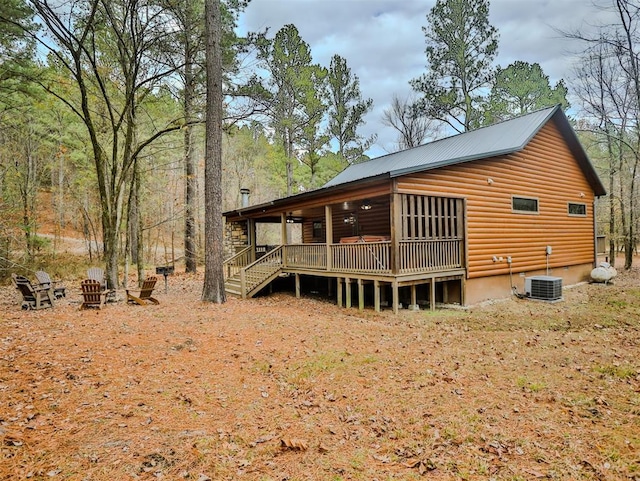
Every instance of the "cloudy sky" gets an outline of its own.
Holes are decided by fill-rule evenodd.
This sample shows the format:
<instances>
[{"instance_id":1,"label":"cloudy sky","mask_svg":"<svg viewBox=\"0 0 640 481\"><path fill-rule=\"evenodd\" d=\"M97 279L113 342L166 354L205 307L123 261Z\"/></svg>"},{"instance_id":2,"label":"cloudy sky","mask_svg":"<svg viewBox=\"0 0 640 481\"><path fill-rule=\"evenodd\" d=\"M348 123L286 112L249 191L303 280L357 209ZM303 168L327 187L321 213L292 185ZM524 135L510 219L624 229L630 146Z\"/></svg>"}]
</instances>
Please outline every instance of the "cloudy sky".
<instances>
[{"instance_id":1,"label":"cloudy sky","mask_svg":"<svg viewBox=\"0 0 640 481\"><path fill-rule=\"evenodd\" d=\"M436 0L252 0L241 19L240 25L243 30L258 31L268 28L270 38L283 26L290 23L296 26L303 40L310 45L314 62L328 67L332 55L338 54L345 58L349 67L359 78L363 96L374 100L374 108L366 118L367 123L361 132L366 135L378 133L378 142L368 153L375 157L392 149L396 136L392 129L381 124L382 114L394 95L406 97L411 91L408 81L426 72L425 42L422 26L426 25L426 16ZM506 66L516 60L539 63L554 85L558 79L565 79L569 86L576 53L581 47L560 36L555 29L567 30L586 29L606 21L608 13L594 5L593 0L492 0L490 6L490 22L500 33L497 65ZM609 0L597 0L601 5Z\"/></svg>"}]
</instances>

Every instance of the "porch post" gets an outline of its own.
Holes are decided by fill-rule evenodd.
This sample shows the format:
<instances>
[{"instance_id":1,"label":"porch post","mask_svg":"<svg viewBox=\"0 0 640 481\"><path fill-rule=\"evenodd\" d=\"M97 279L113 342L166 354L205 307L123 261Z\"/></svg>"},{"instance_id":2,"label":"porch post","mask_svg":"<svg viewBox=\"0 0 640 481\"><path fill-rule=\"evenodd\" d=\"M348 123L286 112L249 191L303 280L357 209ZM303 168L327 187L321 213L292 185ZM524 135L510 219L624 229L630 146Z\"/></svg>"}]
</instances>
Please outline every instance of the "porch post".
<instances>
[{"instance_id":1,"label":"porch post","mask_svg":"<svg viewBox=\"0 0 640 481\"><path fill-rule=\"evenodd\" d=\"M380 302L380 283L378 279L374 280L374 307L376 312L380 312L381 311Z\"/></svg>"},{"instance_id":2,"label":"porch post","mask_svg":"<svg viewBox=\"0 0 640 481\"><path fill-rule=\"evenodd\" d=\"M357 281L358 285L358 307L360 311L364 310L364 285L363 281L360 277Z\"/></svg>"},{"instance_id":3,"label":"porch post","mask_svg":"<svg viewBox=\"0 0 640 481\"><path fill-rule=\"evenodd\" d=\"M296 298L300 298L300 292L301 294L300 285L300 276L297 272L295 275L295 292Z\"/></svg>"},{"instance_id":4,"label":"porch post","mask_svg":"<svg viewBox=\"0 0 640 481\"><path fill-rule=\"evenodd\" d=\"M394 192L391 196L391 245L391 267L392 273L396 275L399 273L400 261L399 257L400 255L399 243L402 236L401 202L401 195L396 192L395 180L393 185Z\"/></svg>"},{"instance_id":5,"label":"porch post","mask_svg":"<svg viewBox=\"0 0 640 481\"><path fill-rule=\"evenodd\" d=\"M248 243L251 248L250 257L251 262L254 262L256 259L256 224L254 219L247 219L247 225Z\"/></svg>"},{"instance_id":6,"label":"porch post","mask_svg":"<svg viewBox=\"0 0 640 481\"><path fill-rule=\"evenodd\" d=\"M337 277L337 303L338 307L343 307L343 290L342 281L343 281L341 277Z\"/></svg>"},{"instance_id":7,"label":"porch post","mask_svg":"<svg viewBox=\"0 0 640 481\"><path fill-rule=\"evenodd\" d=\"M287 244L287 232L286 213L281 213L281 244L283 245Z\"/></svg>"},{"instance_id":8,"label":"porch post","mask_svg":"<svg viewBox=\"0 0 640 481\"><path fill-rule=\"evenodd\" d=\"M331 272L332 268L332 254L331 245L333 241L332 211L332 207L329 205L325 205L325 232L326 254L326 270Z\"/></svg>"}]
</instances>

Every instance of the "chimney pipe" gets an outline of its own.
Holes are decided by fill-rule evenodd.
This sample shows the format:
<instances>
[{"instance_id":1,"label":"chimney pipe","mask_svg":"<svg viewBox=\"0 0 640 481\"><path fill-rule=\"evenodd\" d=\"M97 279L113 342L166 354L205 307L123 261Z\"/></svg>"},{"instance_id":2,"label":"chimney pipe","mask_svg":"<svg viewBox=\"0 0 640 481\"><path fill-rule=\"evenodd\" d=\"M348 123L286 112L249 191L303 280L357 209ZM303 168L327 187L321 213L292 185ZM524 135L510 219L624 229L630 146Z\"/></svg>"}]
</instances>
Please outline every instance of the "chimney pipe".
<instances>
[{"instance_id":1,"label":"chimney pipe","mask_svg":"<svg viewBox=\"0 0 640 481\"><path fill-rule=\"evenodd\" d=\"M242 188L240 189L241 199L241 207L244 208L249 206L249 201L250 189L246 188Z\"/></svg>"}]
</instances>

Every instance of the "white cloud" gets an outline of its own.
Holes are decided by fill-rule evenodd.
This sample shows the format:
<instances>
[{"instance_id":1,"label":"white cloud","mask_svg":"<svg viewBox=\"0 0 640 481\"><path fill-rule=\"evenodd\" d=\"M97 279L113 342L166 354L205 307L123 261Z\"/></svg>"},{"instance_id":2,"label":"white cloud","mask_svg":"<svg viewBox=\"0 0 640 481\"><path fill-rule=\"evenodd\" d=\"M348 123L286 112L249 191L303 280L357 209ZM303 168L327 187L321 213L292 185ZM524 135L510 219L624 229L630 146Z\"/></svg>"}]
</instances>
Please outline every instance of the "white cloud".
<instances>
[{"instance_id":1,"label":"white cloud","mask_svg":"<svg viewBox=\"0 0 640 481\"><path fill-rule=\"evenodd\" d=\"M395 132L381 124L382 113L389 104L394 94L405 96L411 92L409 81L424 72L426 63L424 34L421 27L426 24L426 15L436 2L413 0L252 0L241 19L241 28L253 31L269 28L271 37L285 24L295 24L302 38L310 45L314 61L328 67L331 57L336 53L345 58L350 68L359 78L363 97L374 99L374 109L366 118L367 124L363 131L365 135L378 133L378 145L369 152L373 155L384 154L384 148L395 141ZM575 59L572 55L580 47L561 36L556 30L572 30L606 22L611 17L588 0L491 0L490 21L500 32L500 40L497 64L505 66L516 60L539 63L552 82L562 79L569 81Z\"/></svg>"}]
</instances>

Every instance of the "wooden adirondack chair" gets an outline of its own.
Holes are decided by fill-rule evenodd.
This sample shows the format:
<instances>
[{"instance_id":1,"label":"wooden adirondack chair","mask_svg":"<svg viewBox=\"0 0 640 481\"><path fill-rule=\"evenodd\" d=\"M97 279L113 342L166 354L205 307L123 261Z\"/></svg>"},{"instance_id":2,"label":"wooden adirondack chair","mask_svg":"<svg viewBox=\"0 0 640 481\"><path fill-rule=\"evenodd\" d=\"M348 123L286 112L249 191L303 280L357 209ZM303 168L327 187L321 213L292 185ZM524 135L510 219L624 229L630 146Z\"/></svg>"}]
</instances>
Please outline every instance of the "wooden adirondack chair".
<instances>
[{"instance_id":1,"label":"wooden adirondack chair","mask_svg":"<svg viewBox=\"0 0 640 481\"><path fill-rule=\"evenodd\" d=\"M41 287L48 289L52 289L55 300L66 296L66 287L58 285L58 281L53 281L47 272L43 271L36 271L35 275Z\"/></svg>"},{"instance_id":2,"label":"wooden adirondack chair","mask_svg":"<svg viewBox=\"0 0 640 481\"><path fill-rule=\"evenodd\" d=\"M85 309L91 307L96 307L100 309L105 304L108 292L102 288L100 282L94 279L87 279L82 281L81 285L83 300L80 309Z\"/></svg>"},{"instance_id":3,"label":"wooden adirondack chair","mask_svg":"<svg viewBox=\"0 0 640 481\"><path fill-rule=\"evenodd\" d=\"M127 298L127 302L134 304L145 305L146 301L150 302L154 304L159 304L159 301L151 296L155 286L157 279L154 275L146 279L143 283L138 296L132 294L129 289L126 290Z\"/></svg>"},{"instance_id":4,"label":"wooden adirondack chair","mask_svg":"<svg viewBox=\"0 0 640 481\"><path fill-rule=\"evenodd\" d=\"M92 267L87 270L87 279L95 280L99 282L103 290L107 290L106 280L103 269L98 267Z\"/></svg>"},{"instance_id":5,"label":"wooden adirondack chair","mask_svg":"<svg viewBox=\"0 0 640 481\"><path fill-rule=\"evenodd\" d=\"M87 278L95 280L99 282L101 286L102 290L107 292L107 301L116 301L116 293L115 289L108 289L105 274L103 269L98 267L92 267L87 270Z\"/></svg>"},{"instance_id":6,"label":"wooden adirondack chair","mask_svg":"<svg viewBox=\"0 0 640 481\"><path fill-rule=\"evenodd\" d=\"M54 299L52 291L48 288L44 288L32 285L30 281L25 277L12 274L12 280L17 289L19 290L22 296L22 309L38 309L50 307L53 307L54 303Z\"/></svg>"}]
</instances>

